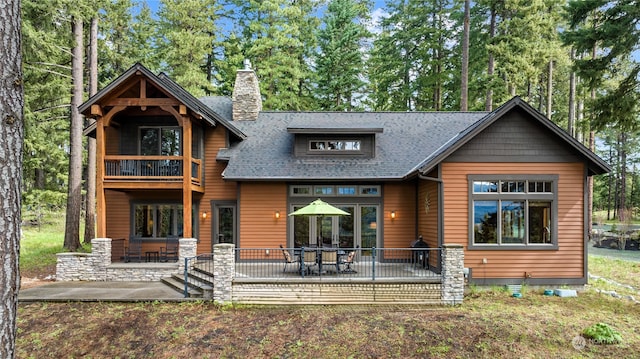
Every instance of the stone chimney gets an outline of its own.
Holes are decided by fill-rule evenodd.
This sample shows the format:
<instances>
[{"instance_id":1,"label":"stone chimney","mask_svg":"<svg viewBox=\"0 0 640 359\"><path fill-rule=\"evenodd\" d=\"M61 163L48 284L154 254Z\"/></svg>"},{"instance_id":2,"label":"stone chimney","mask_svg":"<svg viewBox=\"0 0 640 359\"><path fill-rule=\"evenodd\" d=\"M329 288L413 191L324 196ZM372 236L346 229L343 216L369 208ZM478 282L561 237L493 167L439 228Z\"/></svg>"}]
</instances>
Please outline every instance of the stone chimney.
<instances>
[{"instance_id":1,"label":"stone chimney","mask_svg":"<svg viewBox=\"0 0 640 359\"><path fill-rule=\"evenodd\" d=\"M232 100L233 120L256 120L260 111L262 110L262 103L258 79L250 64L249 60L244 60L244 69L238 70L236 74L235 84L232 95Z\"/></svg>"}]
</instances>

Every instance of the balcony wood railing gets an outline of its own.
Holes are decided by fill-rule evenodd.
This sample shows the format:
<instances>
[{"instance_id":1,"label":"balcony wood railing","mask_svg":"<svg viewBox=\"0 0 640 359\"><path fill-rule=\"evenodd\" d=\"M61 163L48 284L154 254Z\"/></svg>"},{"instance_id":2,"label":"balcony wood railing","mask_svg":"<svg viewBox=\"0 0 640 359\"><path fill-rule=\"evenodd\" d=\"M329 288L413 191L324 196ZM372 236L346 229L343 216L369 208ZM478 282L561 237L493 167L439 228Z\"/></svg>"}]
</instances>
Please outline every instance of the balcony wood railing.
<instances>
[{"instance_id":1,"label":"balcony wood railing","mask_svg":"<svg viewBox=\"0 0 640 359\"><path fill-rule=\"evenodd\" d=\"M105 157L105 165L104 180L158 181L183 181L183 156L143 156L121 155L110 155ZM192 159L190 177L193 184L201 184L201 159Z\"/></svg>"}]
</instances>

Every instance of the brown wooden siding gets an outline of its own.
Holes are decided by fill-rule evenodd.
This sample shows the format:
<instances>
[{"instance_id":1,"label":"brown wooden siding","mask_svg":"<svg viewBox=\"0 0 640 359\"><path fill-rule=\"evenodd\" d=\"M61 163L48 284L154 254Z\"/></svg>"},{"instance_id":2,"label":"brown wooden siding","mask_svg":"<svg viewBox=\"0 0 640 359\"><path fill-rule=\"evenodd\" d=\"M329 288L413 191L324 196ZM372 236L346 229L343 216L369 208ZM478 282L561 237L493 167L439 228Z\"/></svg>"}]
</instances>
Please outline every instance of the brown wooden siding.
<instances>
[{"instance_id":1,"label":"brown wooden siding","mask_svg":"<svg viewBox=\"0 0 640 359\"><path fill-rule=\"evenodd\" d=\"M215 161L220 148L228 147L226 139L227 134L227 130L221 126L206 129L204 139L204 159L203 164L205 173L204 178L205 191L200 200L200 206L198 216L199 225L198 248L198 254L211 252L212 244L212 214L211 201L235 201L237 197L237 187L236 182L225 181L222 177L222 173L226 167L226 162ZM202 219L202 213L206 211L208 214L207 219Z\"/></svg>"},{"instance_id":2,"label":"brown wooden siding","mask_svg":"<svg viewBox=\"0 0 640 359\"><path fill-rule=\"evenodd\" d=\"M239 200L239 247L244 248L277 248L281 243L285 248L287 245L287 221L289 220L287 214L287 185L284 183L240 183L241 193ZM279 211L282 216L278 219L274 218L275 211Z\"/></svg>"},{"instance_id":3,"label":"brown wooden siding","mask_svg":"<svg viewBox=\"0 0 640 359\"><path fill-rule=\"evenodd\" d=\"M384 248L406 248L417 238L416 227L416 184L413 182L406 182L387 184L384 185L383 220L384 225L383 244ZM396 218L392 220L390 215L391 211L396 211Z\"/></svg>"},{"instance_id":4,"label":"brown wooden siding","mask_svg":"<svg viewBox=\"0 0 640 359\"><path fill-rule=\"evenodd\" d=\"M420 180L417 202L418 216L418 235L422 235L424 240L431 248L435 248L439 247L438 238L438 183L432 181ZM431 256L429 259L429 264L434 267L440 267L437 256ZM429 212L426 211L425 200L428 193L429 197Z\"/></svg>"},{"instance_id":5,"label":"brown wooden siding","mask_svg":"<svg viewBox=\"0 0 640 359\"><path fill-rule=\"evenodd\" d=\"M105 150L107 155L115 155L120 154L120 139L119 132L116 128L112 127L107 127L105 130L106 141Z\"/></svg>"},{"instance_id":6,"label":"brown wooden siding","mask_svg":"<svg viewBox=\"0 0 640 359\"><path fill-rule=\"evenodd\" d=\"M467 248L469 240L469 211L467 174L553 174L559 176L558 189L558 250L465 250L465 267L472 268L473 278L525 278L525 272L533 278L584 278L584 218L583 214L584 204L584 164L580 163L443 163L442 168L442 176L444 183L444 242L460 244ZM484 257L487 261L486 265L482 263Z\"/></svg>"},{"instance_id":7,"label":"brown wooden siding","mask_svg":"<svg viewBox=\"0 0 640 359\"><path fill-rule=\"evenodd\" d=\"M130 202L126 193L122 192L107 190L106 193L106 208L107 206L106 219L107 237L112 239L119 238L124 238L128 241L130 234Z\"/></svg>"}]
</instances>

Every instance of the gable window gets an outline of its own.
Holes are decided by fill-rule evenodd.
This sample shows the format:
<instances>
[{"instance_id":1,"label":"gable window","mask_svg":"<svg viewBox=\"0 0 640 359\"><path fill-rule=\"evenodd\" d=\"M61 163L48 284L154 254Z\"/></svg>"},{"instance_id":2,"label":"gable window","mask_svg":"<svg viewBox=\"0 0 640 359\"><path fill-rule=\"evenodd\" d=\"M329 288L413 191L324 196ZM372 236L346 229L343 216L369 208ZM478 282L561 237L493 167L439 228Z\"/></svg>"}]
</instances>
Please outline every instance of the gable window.
<instances>
[{"instance_id":1,"label":"gable window","mask_svg":"<svg viewBox=\"0 0 640 359\"><path fill-rule=\"evenodd\" d=\"M487 248L520 248L528 246L537 248L557 248L557 176L501 176L471 175L469 179L470 219L470 248L482 249Z\"/></svg>"},{"instance_id":2,"label":"gable window","mask_svg":"<svg viewBox=\"0 0 640 359\"><path fill-rule=\"evenodd\" d=\"M337 196L354 197L352 196L380 197L381 195L380 185L364 185L360 186L352 185L314 185L316 186L308 185L292 185L290 188L290 196L307 197L312 195L317 196Z\"/></svg>"},{"instance_id":3,"label":"gable window","mask_svg":"<svg viewBox=\"0 0 640 359\"><path fill-rule=\"evenodd\" d=\"M173 156L181 156L181 131L180 127L140 127L140 140L139 144L140 148L139 154L143 155L154 156L152 155Z\"/></svg>"},{"instance_id":4,"label":"gable window","mask_svg":"<svg viewBox=\"0 0 640 359\"><path fill-rule=\"evenodd\" d=\"M312 151L357 151L357 152L361 151L361 140L309 140L309 150Z\"/></svg>"}]
</instances>

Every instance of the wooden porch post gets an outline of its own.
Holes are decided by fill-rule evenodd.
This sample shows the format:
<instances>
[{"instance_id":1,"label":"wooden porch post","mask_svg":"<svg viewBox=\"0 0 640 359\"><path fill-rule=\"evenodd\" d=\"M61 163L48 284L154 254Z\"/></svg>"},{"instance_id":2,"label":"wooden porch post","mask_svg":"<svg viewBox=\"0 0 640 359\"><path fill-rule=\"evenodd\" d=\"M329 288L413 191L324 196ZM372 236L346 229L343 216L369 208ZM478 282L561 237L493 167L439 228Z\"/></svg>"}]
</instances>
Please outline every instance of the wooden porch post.
<instances>
[{"instance_id":1,"label":"wooden porch post","mask_svg":"<svg viewBox=\"0 0 640 359\"><path fill-rule=\"evenodd\" d=\"M106 238L106 204L104 188L104 164L106 139L105 138L105 131L102 116L97 116L96 119L96 193L96 221L97 229L96 236L99 238Z\"/></svg>"},{"instance_id":2,"label":"wooden porch post","mask_svg":"<svg viewBox=\"0 0 640 359\"><path fill-rule=\"evenodd\" d=\"M180 111L182 116L183 134L183 222L183 238L193 238L192 218L193 220L192 209L193 205L192 201L191 178L192 139L192 128L190 119L186 114L186 108L183 113L183 109L182 106L180 106Z\"/></svg>"}]
</instances>

